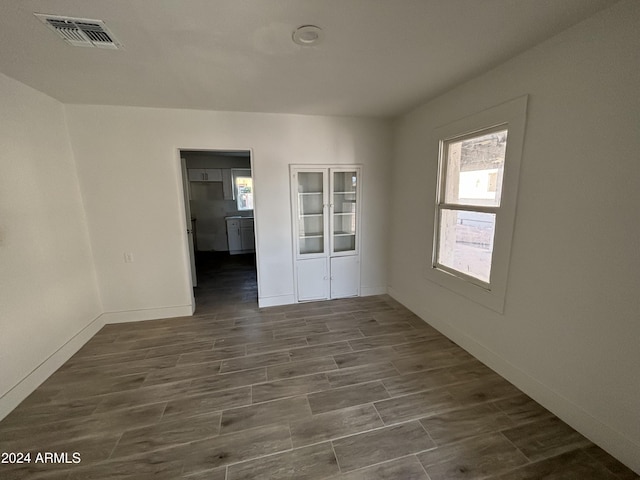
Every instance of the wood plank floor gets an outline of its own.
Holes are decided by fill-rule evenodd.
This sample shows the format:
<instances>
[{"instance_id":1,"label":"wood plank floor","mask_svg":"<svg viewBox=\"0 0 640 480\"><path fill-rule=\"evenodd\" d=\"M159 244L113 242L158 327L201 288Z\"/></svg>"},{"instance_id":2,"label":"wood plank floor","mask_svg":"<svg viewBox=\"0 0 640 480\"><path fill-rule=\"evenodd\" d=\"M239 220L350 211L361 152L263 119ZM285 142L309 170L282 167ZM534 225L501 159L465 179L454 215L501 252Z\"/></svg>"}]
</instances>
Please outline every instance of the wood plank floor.
<instances>
[{"instance_id":1,"label":"wood plank floor","mask_svg":"<svg viewBox=\"0 0 640 480\"><path fill-rule=\"evenodd\" d=\"M630 479L639 477L386 295L261 309L257 309L255 273L246 257L224 262L216 260L201 272L197 316L106 326L0 424L0 452L42 452L80 452L79 464L0 465L0 479L199 479L218 480L281 479L311 480L442 479Z\"/></svg>"}]
</instances>

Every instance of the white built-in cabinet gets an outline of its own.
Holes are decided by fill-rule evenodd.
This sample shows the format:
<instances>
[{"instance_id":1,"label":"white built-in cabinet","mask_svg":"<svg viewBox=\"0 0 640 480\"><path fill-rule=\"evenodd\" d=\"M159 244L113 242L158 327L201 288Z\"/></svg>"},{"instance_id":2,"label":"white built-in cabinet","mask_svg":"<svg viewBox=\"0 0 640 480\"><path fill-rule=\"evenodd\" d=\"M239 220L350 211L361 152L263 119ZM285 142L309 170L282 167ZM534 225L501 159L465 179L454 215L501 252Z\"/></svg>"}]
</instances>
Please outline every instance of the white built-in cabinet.
<instances>
[{"instance_id":1,"label":"white built-in cabinet","mask_svg":"<svg viewBox=\"0 0 640 480\"><path fill-rule=\"evenodd\" d=\"M196 182L222 182L223 190L223 198L226 200L234 200L233 182L231 169L209 168L190 168L188 171L188 175L189 181Z\"/></svg>"},{"instance_id":2,"label":"white built-in cabinet","mask_svg":"<svg viewBox=\"0 0 640 480\"><path fill-rule=\"evenodd\" d=\"M209 168L200 168L196 169L189 169L188 171L189 181L215 182L221 182L222 180L221 169Z\"/></svg>"},{"instance_id":3,"label":"white built-in cabinet","mask_svg":"<svg viewBox=\"0 0 640 480\"><path fill-rule=\"evenodd\" d=\"M226 217L227 230L228 246L230 255L254 252L255 248L254 221L253 217Z\"/></svg>"},{"instance_id":4,"label":"white built-in cabinet","mask_svg":"<svg viewBox=\"0 0 640 480\"><path fill-rule=\"evenodd\" d=\"M355 165L315 166L290 165L293 220L293 230L295 277L297 302L358 296L360 292L360 209L361 167Z\"/></svg>"},{"instance_id":5,"label":"white built-in cabinet","mask_svg":"<svg viewBox=\"0 0 640 480\"><path fill-rule=\"evenodd\" d=\"M255 252L255 240L254 221L252 217L248 219L241 219L241 246L243 251L248 252Z\"/></svg>"}]
</instances>

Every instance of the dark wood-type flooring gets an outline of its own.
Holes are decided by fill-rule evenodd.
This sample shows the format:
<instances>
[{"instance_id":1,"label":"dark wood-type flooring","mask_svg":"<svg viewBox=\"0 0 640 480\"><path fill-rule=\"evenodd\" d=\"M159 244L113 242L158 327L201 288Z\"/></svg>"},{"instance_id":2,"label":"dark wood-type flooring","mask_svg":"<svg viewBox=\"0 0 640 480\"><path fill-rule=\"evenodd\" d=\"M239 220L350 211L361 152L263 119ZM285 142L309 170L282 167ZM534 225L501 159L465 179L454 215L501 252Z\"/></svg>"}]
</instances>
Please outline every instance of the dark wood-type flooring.
<instances>
[{"instance_id":1,"label":"dark wood-type flooring","mask_svg":"<svg viewBox=\"0 0 640 480\"><path fill-rule=\"evenodd\" d=\"M200 266L196 316L106 326L0 424L0 452L36 452L80 453L80 464L0 465L0 479L137 479L248 480L259 479L332 480L579 479L630 479L639 477L388 296L368 297L258 309L253 255L227 258L212 256Z\"/></svg>"}]
</instances>

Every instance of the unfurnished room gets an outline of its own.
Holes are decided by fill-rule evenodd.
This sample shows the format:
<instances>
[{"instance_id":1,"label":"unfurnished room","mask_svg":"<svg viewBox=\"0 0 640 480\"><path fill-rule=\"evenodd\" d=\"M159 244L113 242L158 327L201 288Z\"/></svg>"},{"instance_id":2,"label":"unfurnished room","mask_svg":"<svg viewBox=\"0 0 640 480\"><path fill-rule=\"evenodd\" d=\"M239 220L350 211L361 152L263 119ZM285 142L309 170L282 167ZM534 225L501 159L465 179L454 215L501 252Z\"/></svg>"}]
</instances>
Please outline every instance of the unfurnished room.
<instances>
[{"instance_id":1,"label":"unfurnished room","mask_svg":"<svg viewBox=\"0 0 640 480\"><path fill-rule=\"evenodd\" d=\"M0 11L0 479L415 480L640 479L640 55L640 2L636 0L1 0Z\"/></svg>"}]
</instances>

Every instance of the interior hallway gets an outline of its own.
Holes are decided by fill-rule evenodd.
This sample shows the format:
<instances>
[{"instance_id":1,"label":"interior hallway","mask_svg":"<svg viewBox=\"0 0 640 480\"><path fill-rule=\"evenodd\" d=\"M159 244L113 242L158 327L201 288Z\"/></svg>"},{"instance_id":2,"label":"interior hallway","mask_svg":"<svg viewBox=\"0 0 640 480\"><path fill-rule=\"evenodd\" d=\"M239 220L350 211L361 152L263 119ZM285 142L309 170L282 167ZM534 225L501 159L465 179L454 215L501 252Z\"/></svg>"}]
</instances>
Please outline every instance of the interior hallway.
<instances>
[{"instance_id":1,"label":"interior hallway","mask_svg":"<svg viewBox=\"0 0 640 480\"><path fill-rule=\"evenodd\" d=\"M0 452L58 452L80 452L81 463L57 465L0 465L0 479L205 479L212 480L293 479L297 480L456 479L631 479L637 476L388 296L366 297L257 309L253 255L221 258L210 255L200 273L196 316L106 326L0 424Z\"/></svg>"},{"instance_id":2,"label":"interior hallway","mask_svg":"<svg viewBox=\"0 0 640 480\"><path fill-rule=\"evenodd\" d=\"M196 252L196 268L198 285L194 290L196 301L196 308L195 315L204 315L208 313L217 313L231 311L257 311L258 307L257 277L255 255L254 253L235 255L230 255L226 252Z\"/></svg>"}]
</instances>

